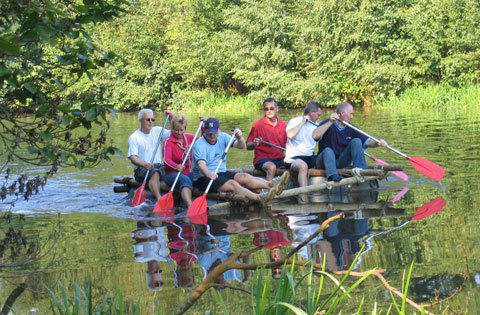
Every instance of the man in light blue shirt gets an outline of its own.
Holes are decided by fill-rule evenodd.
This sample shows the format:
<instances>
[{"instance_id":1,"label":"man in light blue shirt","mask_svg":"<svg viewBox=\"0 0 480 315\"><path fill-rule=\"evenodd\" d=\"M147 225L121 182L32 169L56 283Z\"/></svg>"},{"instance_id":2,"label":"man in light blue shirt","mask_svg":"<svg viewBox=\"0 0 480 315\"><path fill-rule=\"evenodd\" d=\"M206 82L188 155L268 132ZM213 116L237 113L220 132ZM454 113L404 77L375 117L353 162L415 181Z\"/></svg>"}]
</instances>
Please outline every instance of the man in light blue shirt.
<instances>
[{"instance_id":1,"label":"man in light blue shirt","mask_svg":"<svg viewBox=\"0 0 480 315\"><path fill-rule=\"evenodd\" d=\"M220 124L218 119L214 118L209 118L204 122L205 130L203 136L196 141L193 148L193 155L194 161L193 176L194 186L204 192L211 179L213 181L210 192L230 192L244 196L253 201L258 201L265 203L271 200L280 191L279 187L283 187L288 179L288 172L279 180L273 181L267 181L261 178L254 177L246 173L236 173L231 171L227 171L226 159L224 159L219 169L218 173L214 173L216 168L223 156L224 152L232 137L228 134L220 131ZM236 138L231 146L240 149L246 149L246 143L241 130L237 128L232 133ZM266 188L266 193L258 194L251 191L253 190L260 190ZM275 189L271 189L275 185Z\"/></svg>"}]
</instances>

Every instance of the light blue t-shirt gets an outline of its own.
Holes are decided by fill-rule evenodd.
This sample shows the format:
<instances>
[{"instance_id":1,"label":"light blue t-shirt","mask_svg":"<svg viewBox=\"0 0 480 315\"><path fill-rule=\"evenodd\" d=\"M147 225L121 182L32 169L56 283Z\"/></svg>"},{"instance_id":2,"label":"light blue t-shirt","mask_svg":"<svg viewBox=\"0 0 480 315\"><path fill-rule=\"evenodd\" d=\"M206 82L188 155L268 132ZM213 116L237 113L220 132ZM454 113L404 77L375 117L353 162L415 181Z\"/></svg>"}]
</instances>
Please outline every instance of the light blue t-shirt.
<instances>
[{"instance_id":1,"label":"light blue t-shirt","mask_svg":"<svg viewBox=\"0 0 480 315\"><path fill-rule=\"evenodd\" d=\"M194 144L193 149L193 157L194 161L193 176L193 181L197 180L204 175L200 171L198 167L198 163L200 160L204 160L210 172L214 172L232 136L224 132L220 132L218 136L216 144L209 144L203 136L198 139ZM224 159L219 169L218 173L227 172L226 159Z\"/></svg>"}]
</instances>

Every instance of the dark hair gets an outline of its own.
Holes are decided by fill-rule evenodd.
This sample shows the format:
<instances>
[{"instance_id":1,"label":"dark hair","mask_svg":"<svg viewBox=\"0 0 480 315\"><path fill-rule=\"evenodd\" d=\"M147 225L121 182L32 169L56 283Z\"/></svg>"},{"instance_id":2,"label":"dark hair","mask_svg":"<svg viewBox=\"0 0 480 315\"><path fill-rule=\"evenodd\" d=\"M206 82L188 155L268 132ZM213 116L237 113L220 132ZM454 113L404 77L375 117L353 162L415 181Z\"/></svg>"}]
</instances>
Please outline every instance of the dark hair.
<instances>
[{"instance_id":1,"label":"dark hair","mask_svg":"<svg viewBox=\"0 0 480 315\"><path fill-rule=\"evenodd\" d=\"M268 103L273 103L277 108L278 106L278 105L275 99L273 98L266 98L263 102L263 107Z\"/></svg>"},{"instance_id":2,"label":"dark hair","mask_svg":"<svg viewBox=\"0 0 480 315\"><path fill-rule=\"evenodd\" d=\"M345 110L346 108L350 106L353 107L353 105L347 102L343 102L339 103L336 107L336 113L339 114Z\"/></svg>"},{"instance_id":3,"label":"dark hair","mask_svg":"<svg viewBox=\"0 0 480 315\"><path fill-rule=\"evenodd\" d=\"M320 104L315 101L311 100L309 100L304 109L304 115L308 115L310 112L315 111L321 109L321 108Z\"/></svg>"}]
</instances>

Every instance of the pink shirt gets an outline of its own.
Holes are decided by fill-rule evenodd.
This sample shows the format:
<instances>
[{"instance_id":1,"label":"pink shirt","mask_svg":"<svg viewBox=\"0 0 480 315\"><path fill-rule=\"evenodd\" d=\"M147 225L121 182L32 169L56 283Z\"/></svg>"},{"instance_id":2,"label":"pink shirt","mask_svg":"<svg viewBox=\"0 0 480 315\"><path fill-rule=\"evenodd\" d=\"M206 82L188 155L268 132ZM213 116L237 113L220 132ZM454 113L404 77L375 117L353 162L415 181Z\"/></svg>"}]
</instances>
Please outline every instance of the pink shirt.
<instances>
[{"instance_id":1,"label":"pink shirt","mask_svg":"<svg viewBox=\"0 0 480 315\"><path fill-rule=\"evenodd\" d=\"M165 141L164 146L164 155L165 173L167 174L176 172L176 167L182 164L189 147L193 141L195 135L189 134L184 134L183 139L176 139L172 133L170 137ZM191 172L192 152L190 151L189 157L185 164L185 169L181 172L184 174L188 174Z\"/></svg>"}]
</instances>

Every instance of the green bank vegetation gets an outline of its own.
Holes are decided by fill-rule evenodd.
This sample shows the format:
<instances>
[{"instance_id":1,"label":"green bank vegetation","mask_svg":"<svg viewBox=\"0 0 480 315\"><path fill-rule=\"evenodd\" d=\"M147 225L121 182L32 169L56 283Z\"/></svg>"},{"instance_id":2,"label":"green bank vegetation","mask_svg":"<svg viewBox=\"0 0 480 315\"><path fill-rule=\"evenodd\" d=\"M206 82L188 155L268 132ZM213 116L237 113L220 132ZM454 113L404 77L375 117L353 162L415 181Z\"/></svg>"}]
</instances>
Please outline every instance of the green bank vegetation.
<instances>
[{"instance_id":1,"label":"green bank vegetation","mask_svg":"<svg viewBox=\"0 0 480 315\"><path fill-rule=\"evenodd\" d=\"M302 0L293 2L276 0L271 1L159 0L140 0L132 2L126 14L115 20L95 25L90 31L104 49L115 52L117 57L114 65L94 71L98 76L94 82L85 77L64 92L74 99L91 90L102 90L105 102L122 110L132 110L146 106L159 107L194 108L200 104L211 107L231 96L247 96L254 101L241 100L237 103L252 106L267 96L273 96L289 107L300 107L310 98L331 106L341 100L370 105L400 94L412 87L441 84L436 89L443 93L453 92L449 87L478 83L480 76L480 3L474 0L387 1L383 0L355 1L326 1ZM444 103L422 102L415 106L440 106ZM418 93L414 90L404 97L411 97Z\"/></svg>"}]
</instances>

